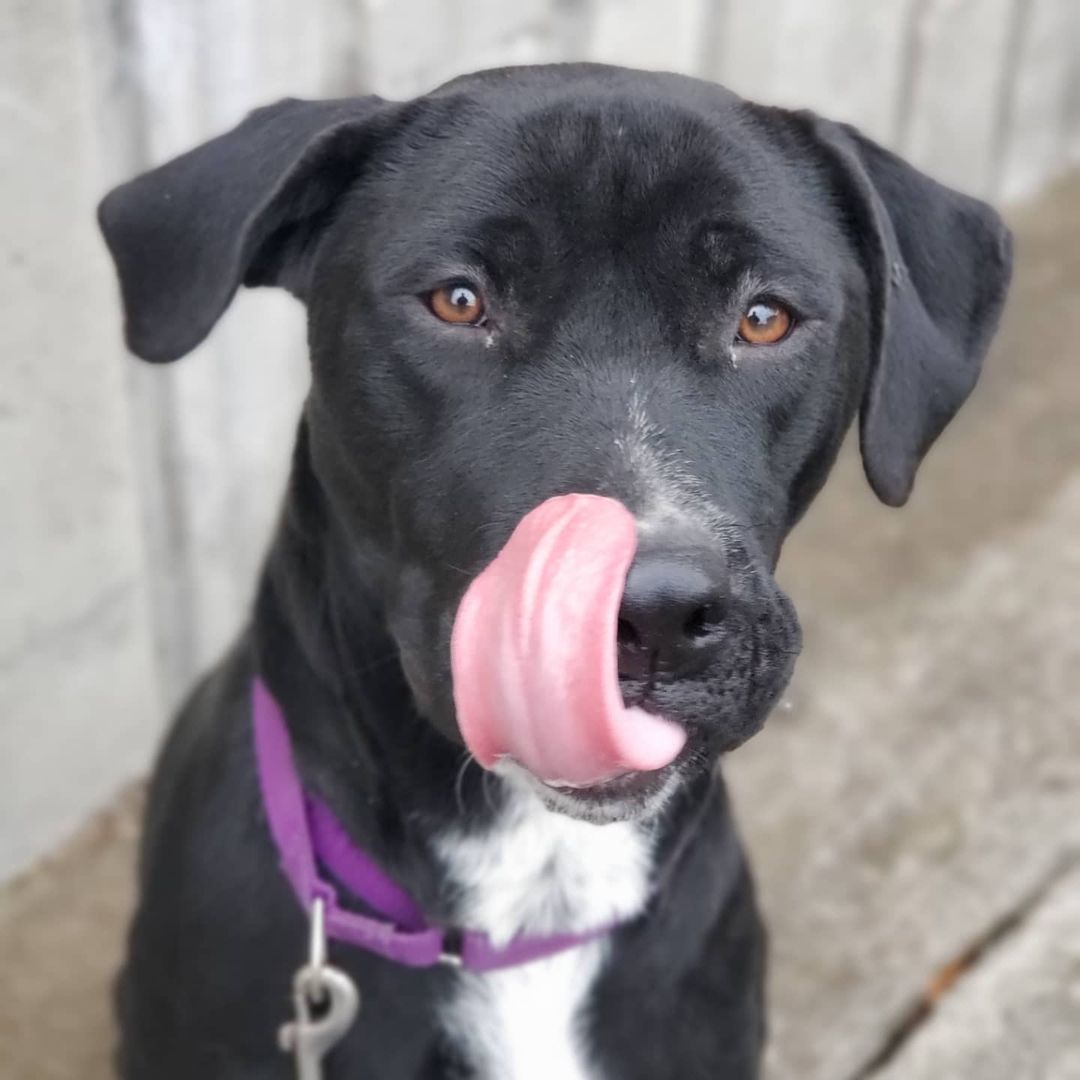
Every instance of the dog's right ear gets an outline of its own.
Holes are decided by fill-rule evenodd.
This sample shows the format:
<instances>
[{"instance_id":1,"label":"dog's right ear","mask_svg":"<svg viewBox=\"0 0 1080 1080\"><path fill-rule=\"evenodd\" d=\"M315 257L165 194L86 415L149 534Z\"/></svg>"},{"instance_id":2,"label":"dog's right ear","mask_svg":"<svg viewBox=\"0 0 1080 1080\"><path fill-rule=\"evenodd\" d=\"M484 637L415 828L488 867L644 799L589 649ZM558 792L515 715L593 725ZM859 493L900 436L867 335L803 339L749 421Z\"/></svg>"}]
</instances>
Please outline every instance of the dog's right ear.
<instances>
[{"instance_id":1,"label":"dog's right ear","mask_svg":"<svg viewBox=\"0 0 1080 1080\"><path fill-rule=\"evenodd\" d=\"M376 96L328 101L285 100L251 113L238 127L111 191L99 206L98 219L117 268L125 313L125 336L130 349L145 360L162 363L182 357L206 337L241 285L279 284L303 298L312 251L337 199L358 175L372 142L385 127L392 108Z\"/></svg>"}]
</instances>

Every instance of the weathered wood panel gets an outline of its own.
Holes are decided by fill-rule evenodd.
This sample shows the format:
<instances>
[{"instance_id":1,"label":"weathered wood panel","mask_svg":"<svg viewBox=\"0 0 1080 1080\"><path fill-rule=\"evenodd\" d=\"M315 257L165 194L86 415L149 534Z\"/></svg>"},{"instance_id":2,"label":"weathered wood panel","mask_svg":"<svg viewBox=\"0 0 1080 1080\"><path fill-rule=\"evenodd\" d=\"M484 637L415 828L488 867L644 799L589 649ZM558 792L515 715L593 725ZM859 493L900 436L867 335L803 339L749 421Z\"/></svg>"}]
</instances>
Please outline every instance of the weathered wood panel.
<instances>
[{"instance_id":1,"label":"weathered wood panel","mask_svg":"<svg viewBox=\"0 0 1080 1080\"><path fill-rule=\"evenodd\" d=\"M841 0L786 0L765 19L760 5L752 0L728 0L726 19L719 24L714 63L708 74L749 97L790 107L810 107L826 116L854 124L886 143L895 143L909 59L913 0L893 0L854 4Z\"/></svg>"},{"instance_id":2,"label":"weathered wood panel","mask_svg":"<svg viewBox=\"0 0 1080 1080\"><path fill-rule=\"evenodd\" d=\"M1022 25L1025 0L922 0L917 18L913 76L904 129L898 133L898 149L941 181L989 197L995 189L995 169L1000 156L1000 139L1015 70L1013 47Z\"/></svg>"},{"instance_id":3,"label":"weathered wood panel","mask_svg":"<svg viewBox=\"0 0 1080 1080\"><path fill-rule=\"evenodd\" d=\"M133 472L122 364L106 313L113 303L109 271L93 225L96 155L87 69L83 62L77 5L69 0L0 5L0 365L0 823L0 880L77 826L89 808L109 797L119 780L142 766L159 729L160 716L143 575L144 552Z\"/></svg>"},{"instance_id":4,"label":"weathered wood panel","mask_svg":"<svg viewBox=\"0 0 1080 1080\"><path fill-rule=\"evenodd\" d=\"M1047 178L1062 170L1070 155L1068 132L1071 84L1080 69L1079 50L1067 47L1070 42L1080 43L1080 5L1064 5L1056 0L1030 0L1022 7L1018 38L1012 44L1011 63L1014 67L1012 92L1005 104L1005 112L999 136L1000 160L996 162L995 195L1007 201L1031 196Z\"/></svg>"},{"instance_id":5,"label":"weathered wood panel","mask_svg":"<svg viewBox=\"0 0 1080 1080\"><path fill-rule=\"evenodd\" d=\"M590 59L653 70L669 70L695 74L701 70L711 26L708 0L687 0L665 8L661 17L655 3L645 0L602 0L593 7L591 26Z\"/></svg>"},{"instance_id":6,"label":"weathered wood panel","mask_svg":"<svg viewBox=\"0 0 1080 1080\"><path fill-rule=\"evenodd\" d=\"M284 293L261 291L240 296L209 340L182 363L168 368L134 367L129 387L145 464L141 472L153 558L151 581L158 618L163 674L170 700L176 700L196 672L212 661L245 617L255 571L280 497L293 432L308 379L302 308ZM126 39L111 59L126 68L126 94L134 99L139 135L118 172L130 173L162 161L239 121L253 107L286 95L318 96L359 90L355 50L342 5L309 5L302 20L290 18L291 6L246 0L177 4L164 0L129 0Z\"/></svg>"}]
</instances>

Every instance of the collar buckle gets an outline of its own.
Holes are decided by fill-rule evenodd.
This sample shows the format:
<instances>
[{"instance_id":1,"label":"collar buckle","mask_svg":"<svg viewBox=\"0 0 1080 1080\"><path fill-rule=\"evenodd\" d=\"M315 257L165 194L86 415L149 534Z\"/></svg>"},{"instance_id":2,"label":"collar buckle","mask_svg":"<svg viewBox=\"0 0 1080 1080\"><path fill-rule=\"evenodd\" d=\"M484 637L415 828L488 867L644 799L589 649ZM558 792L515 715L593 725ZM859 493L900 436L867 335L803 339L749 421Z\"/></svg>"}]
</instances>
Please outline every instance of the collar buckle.
<instances>
[{"instance_id":1,"label":"collar buckle","mask_svg":"<svg viewBox=\"0 0 1080 1080\"><path fill-rule=\"evenodd\" d=\"M442 947L437 963L451 967L460 968L464 967L463 954L463 933L457 929L448 929L443 932L442 939Z\"/></svg>"}]
</instances>

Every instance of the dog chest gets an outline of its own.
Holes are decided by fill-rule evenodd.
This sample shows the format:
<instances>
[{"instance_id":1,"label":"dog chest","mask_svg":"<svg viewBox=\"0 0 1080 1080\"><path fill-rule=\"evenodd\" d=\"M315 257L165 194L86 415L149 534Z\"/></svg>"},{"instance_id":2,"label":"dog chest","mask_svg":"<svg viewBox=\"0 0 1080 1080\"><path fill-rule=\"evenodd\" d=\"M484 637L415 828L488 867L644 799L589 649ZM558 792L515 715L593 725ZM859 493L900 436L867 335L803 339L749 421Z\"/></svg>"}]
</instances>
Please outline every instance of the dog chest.
<instances>
[{"instance_id":1,"label":"dog chest","mask_svg":"<svg viewBox=\"0 0 1080 1080\"><path fill-rule=\"evenodd\" d=\"M523 791L512 798L492 827L476 834L447 833L439 841L440 854L461 893L460 924L487 932L497 945L519 935L583 931L627 919L641 911L647 899L652 860L652 838L646 829L630 822L600 825L574 820L547 810L535 796ZM556 1076L563 1080L598 1080L600 1074L591 1061L584 1026L585 1008L608 947L604 938L542 960L485 974L461 972L456 990L441 1018L447 1032L484 1079L535 1080Z\"/></svg>"}]
</instances>

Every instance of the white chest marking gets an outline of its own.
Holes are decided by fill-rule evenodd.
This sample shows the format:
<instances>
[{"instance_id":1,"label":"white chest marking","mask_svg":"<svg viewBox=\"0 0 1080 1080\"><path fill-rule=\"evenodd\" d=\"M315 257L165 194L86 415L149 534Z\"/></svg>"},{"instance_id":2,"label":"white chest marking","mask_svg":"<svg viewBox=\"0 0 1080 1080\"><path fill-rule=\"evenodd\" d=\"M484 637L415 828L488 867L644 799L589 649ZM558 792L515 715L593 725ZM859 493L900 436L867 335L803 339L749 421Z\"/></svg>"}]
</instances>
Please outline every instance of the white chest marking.
<instances>
[{"instance_id":1,"label":"white chest marking","mask_svg":"<svg viewBox=\"0 0 1080 1080\"><path fill-rule=\"evenodd\" d=\"M439 841L439 851L463 896L460 918L462 925L487 932L497 945L520 933L537 934L587 930L638 914L647 900L653 841L644 827L629 823L599 825L572 819L547 809L532 792L517 792L495 825L482 834L447 833ZM460 988L443 1015L443 1023L455 1042L463 1047L484 1080L597 1080L599 1076L581 1034L582 1012L608 945L601 939L543 960L483 975L461 972Z\"/></svg>"}]
</instances>

